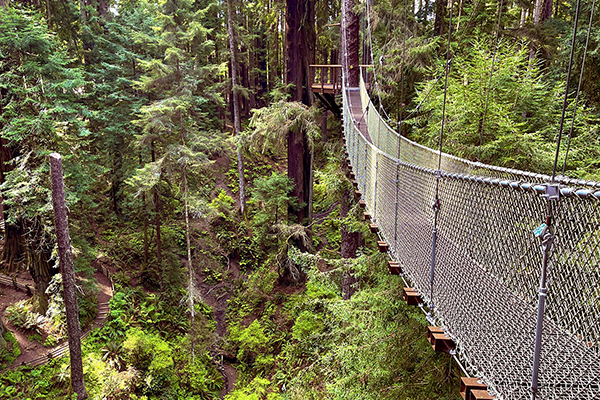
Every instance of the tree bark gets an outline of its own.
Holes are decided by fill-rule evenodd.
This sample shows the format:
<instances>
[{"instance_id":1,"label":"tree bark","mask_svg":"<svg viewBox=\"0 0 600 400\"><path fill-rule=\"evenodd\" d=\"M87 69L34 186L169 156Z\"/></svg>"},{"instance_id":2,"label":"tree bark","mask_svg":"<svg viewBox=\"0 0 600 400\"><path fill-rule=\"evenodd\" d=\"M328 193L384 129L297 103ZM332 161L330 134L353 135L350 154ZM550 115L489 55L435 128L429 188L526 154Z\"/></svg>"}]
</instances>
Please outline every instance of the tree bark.
<instances>
[{"instance_id":1,"label":"tree bark","mask_svg":"<svg viewBox=\"0 0 600 400\"><path fill-rule=\"evenodd\" d=\"M239 94L237 88L237 71L236 42L234 34L232 7L231 0L227 0L228 20L228 29L230 53L232 94L234 127L234 136L239 137L241 130L241 126L239 104ZM240 210L243 216L245 212L246 199L245 194L244 162L240 147L237 145L237 152L238 174L239 182L240 204Z\"/></svg>"},{"instance_id":2,"label":"tree bark","mask_svg":"<svg viewBox=\"0 0 600 400\"><path fill-rule=\"evenodd\" d=\"M69 348L71 368L71 382L73 390L77 394L78 400L82 400L88 397L85 387L82 364L81 346L80 339L81 335L75 286L75 277L71 241L68 228L68 219L65 202L62 163L62 156L53 152L50 156L53 204L57 239L59 251L60 268L62 273L67 323Z\"/></svg>"},{"instance_id":3,"label":"tree bark","mask_svg":"<svg viewBox=\"0 0 600 400\"><path fill-rule=\"evenodd\" d=\"M5 222L5 230L4 241L0 258L4 270L8 272L12 272L16 271L23 260L23 254L25 254L25 249L23 239L24 232L20 223L14 224L7 223L9 215L9 208L3 204L3 218ZM6 139L0 137L0 185L6 181L6 174L14 168L11 162L14 157L18 155L18 151L10 145Z\"/></svg>"},{"instance_id":4,"label":"tree bark","mask_svg":"<svg viewBox=\"0 0 600 400\"><path fill-rule=\"evenodd\" d=\"M444 34L445 26L444 22L446 11L446 0L435 0L435 10L434 29L435 33L440 36Z\"/></svg>"},{"instance_id":5,"label":"tree bark","mask_svg":"<svg viewBox=\"0 0 600 400\"><path fill-rule=\"evenodd\" d=\"M541 22L548 20L552 17L553 4L553 0L544 0L543 3L542 9L541 16L540 15Z\"/></svg>"},{"instance_id":6,"label":"tree bark","mask_svg":"<svg viewBox=\"0 0 600 400\"><path fill-rule=\"evenodd\" d=\"M342 33L342 65L345 70L345 74L348 87L359 87L359 76L360 72L359 61L359 17L353 12L354 4L354 0L342 0L342 21L341 25Z\"/></svg>"},{"instance_id":7,"label":"tree bark","mask_svg":"<svg viewBox=\"0 0 600 400\"><path fill-rule=\"evenodd\" d=\"M308 106L312 105L313 100L310 82L309 64L314 63L314 49L316 38L314 22L315 18L314 0L286 0L287 7L286 16L286 45L287 57L286 74L287 84L292 83L291 100L301 102ZM311 161L310 151L305 131L290 131L288 135L288 176L294 183L292 194L296 197L299 205L295 213L298 223L307 224L309 217ZM294 210L290 209L291 214Z\"/></svg>"}]
</instances>

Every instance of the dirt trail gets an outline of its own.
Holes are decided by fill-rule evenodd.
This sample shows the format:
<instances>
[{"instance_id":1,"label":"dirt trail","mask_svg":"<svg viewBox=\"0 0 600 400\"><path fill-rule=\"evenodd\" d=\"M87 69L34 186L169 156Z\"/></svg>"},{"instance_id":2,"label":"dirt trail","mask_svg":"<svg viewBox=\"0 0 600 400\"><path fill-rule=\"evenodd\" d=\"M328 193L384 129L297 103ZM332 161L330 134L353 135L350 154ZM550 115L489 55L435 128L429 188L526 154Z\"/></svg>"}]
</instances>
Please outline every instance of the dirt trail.
<instances>
[{"instance_id":1,"label":"dirt trail","mask_svg":"<svg viewBox=\"0 0 600 400\"><path fill-rule=\"evenodd\" d=\"M53 347L45 347L37 341L31 341L26 337L32 335L25 333L13 326L10 322L3 318L6 327L14 334L21 349L21 355L13 362L12 366L18 366L27 364L57 349L62 346L67 339ZM109 279L101 272L97 271L94 276L97 282L99 292L97 293L98 307L98 315L91 328L92 329L101 326L104 322L106 314L103 315L103 310L107 310L107 306L108 302L112 296L112 291ZM3 315L7 306L23 299L30 297L25 293L21 291L16 291L12 288L3 287L2 292L6 294L1 296L0 313Z\"/></svg>"},{"instance_id":2,"label":"dirt trail","mask_svg":"<svg viewBox=\"0 0 600 400\"><path fill-rule=\"evenodd\" d=\"M238 261L232 260L229 263L229 277L215 284L205 283L203 273L197 273L196 277L197 287L200 291L203 301L213 309L213 313L216 324L217 341L214 347L214 355L220 371L224 379L224 386L221 392L221 400L234 389L238 376L238 372L230 363L217 353L216 348L221 340L227 333L227 323L226 319L227 307L227 301L231 296L232 287L231 282L239 278L240 274L240 267Z\"/></svg>"}]
</instances>

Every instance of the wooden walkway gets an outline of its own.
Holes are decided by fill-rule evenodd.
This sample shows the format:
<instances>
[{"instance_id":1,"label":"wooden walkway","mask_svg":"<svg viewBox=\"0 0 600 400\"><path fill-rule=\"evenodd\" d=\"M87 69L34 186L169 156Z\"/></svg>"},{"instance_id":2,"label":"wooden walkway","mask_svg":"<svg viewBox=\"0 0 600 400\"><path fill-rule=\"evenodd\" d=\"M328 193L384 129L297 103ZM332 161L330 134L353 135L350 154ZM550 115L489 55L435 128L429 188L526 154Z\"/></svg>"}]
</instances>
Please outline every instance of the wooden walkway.
<instances>
[{"instance_id":1,"label":"wooden walkway","mask_svg":"<svg viewBox=\"0 0 600 400\"><path fill-rule=\"evenodd\" d=\"M360 88L358 87L348 87L346 91L350 109L353 120L356 121L356 126L363 136L372 144L372 140L369 134L367 125L366 116L363 111L362 100L361 101Z\"/></svg>"}]
</instances>

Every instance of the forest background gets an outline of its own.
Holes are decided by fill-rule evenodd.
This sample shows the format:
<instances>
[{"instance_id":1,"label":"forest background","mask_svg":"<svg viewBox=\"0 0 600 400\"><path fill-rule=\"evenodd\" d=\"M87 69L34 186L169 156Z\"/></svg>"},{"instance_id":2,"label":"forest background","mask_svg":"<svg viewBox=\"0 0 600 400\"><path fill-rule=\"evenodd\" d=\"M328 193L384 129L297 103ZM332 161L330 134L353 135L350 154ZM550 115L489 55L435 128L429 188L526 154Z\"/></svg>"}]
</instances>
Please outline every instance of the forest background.
<instances>
[{"instance_id":1,"label":"forest background","mask_svg":"<svg viewBox=\"0 0 600 400\"><path fill-rule=\"evenodd\" d=\"M449 357L431 352L425 338L426 323L419 311L403 305L398 277L388 276L384 257L373 250L373 237L359 220L345 171L340 120L311 96L308 64L340 64L341 9L350 10L361 45L357 52L362 64L372 64L371 98L404 136L435 147L439 132L449 16L452 7L452 68L448 83L446 151L468 159L539 172L551 171L565 88L575 3L570 1L402 1L332 2L327 0L246 2L209 0L125 1L84 0L0 1L0 174L4 227L1 259L3 273L32 280L37 290L33 298L3 305L0 369L27 353L15 337L20 332L41 353L66 339L50 192L48 155L55 150L63 155L71 231L76 257L81 325L90 327L99 310L95 271L101 266L111 271L115 287L106 323L83 342L83 357L86 389L91 398L178 398L279 399L457 398L459 370ZM571 177L600 180L600 143L598 124L600 105L600 20L596 16L588 29L591 2L584 2L581 10L567 115L573 115L584 46L590 33L576 118L565 120L573 140L563 140L562 157L570 144L568 162L558 165ZM1 398L68 398L71 394L68 361L54 360L42 368L2 371ZM0 297L10 297L11 288L1 287Z\"/></svg>"}]
</instances>

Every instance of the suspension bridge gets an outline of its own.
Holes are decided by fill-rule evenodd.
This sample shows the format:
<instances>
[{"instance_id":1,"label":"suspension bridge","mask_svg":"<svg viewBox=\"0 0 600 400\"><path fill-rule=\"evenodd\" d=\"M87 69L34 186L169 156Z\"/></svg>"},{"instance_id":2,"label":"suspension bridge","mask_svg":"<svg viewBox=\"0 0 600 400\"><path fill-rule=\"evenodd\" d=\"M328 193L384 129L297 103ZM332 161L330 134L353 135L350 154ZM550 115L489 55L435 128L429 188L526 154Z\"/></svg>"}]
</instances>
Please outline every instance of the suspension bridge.
<instances>
[{"instance_id":1,"label":"suspension bridge","mask_svg":"<svg viewBox=\"0 0 600 400\"><path fill-rule=\"evenodd\" d=\"M401 136L388 125L372 104L361 76L360 87L344 87L340 66L313 66L321 70L314 73L313 92L325 95L341 94L344 133L349 161L362 199L383 240L389 245L389 254L420 297L421 306L428 310L430 322L435 322L452 342L452 353L486 391L463 390L463 398L531 399L532 379L541 268L546 250L548 257L546 307L543 316L536 394L541 399L600 399L600 183L545 175L472 162L422 146ZM555 201L552 230L545 228L548 201Z\"/></svg>"}]
</instances>

